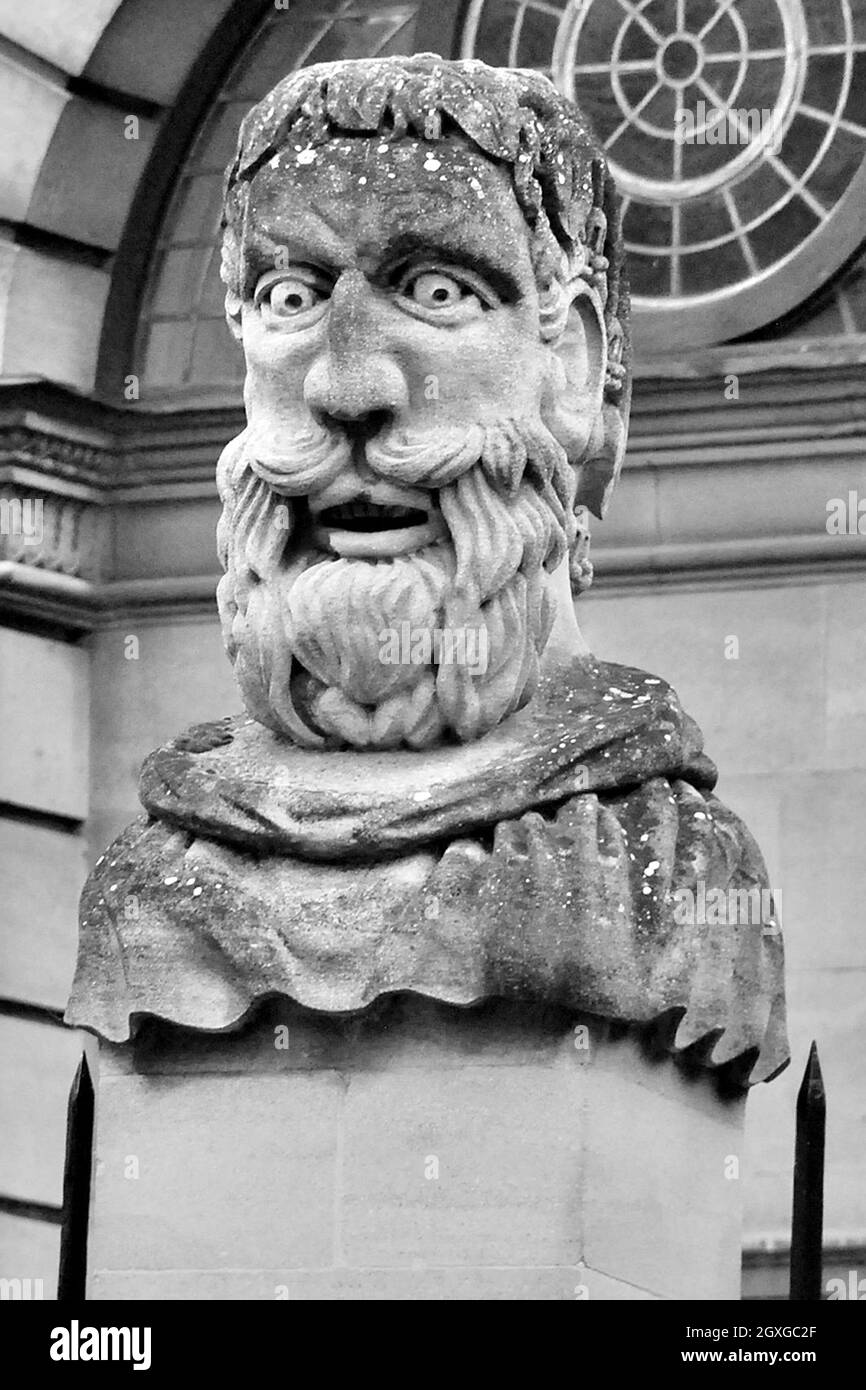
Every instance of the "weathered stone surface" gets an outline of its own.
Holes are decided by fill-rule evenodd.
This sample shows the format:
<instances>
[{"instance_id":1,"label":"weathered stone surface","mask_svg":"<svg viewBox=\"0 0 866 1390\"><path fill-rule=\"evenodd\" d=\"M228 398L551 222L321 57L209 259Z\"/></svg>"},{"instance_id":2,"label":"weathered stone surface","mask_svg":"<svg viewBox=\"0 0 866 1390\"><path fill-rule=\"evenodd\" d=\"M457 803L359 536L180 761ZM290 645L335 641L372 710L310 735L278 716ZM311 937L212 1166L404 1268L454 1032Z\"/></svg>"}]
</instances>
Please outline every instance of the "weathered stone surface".
<instances>
[{"instance_id":1,"label":"weathered stone surface","mask_svg":"<svg viewBox=\"0 0 866 1390\"><path fill-rule=\"evenodd\" d=\"M4 34L24 48L43 57L72 74L77 74L83 69L94 46L119 5L119 0L93 0L72 14L61 0L47 0L34 11L23 10L15 6L5 7L3 19Z\"/></svg>"},{"instance_id":2,"label":"weathered stone surface","mask_svg":"<svg viewBox=\"0 0 866 1390\"><path fill-rule=\"evenodd\" d=\"M0 996L62 1010L67 1000L75 966L77 905L86 874L84 837L36 824L3 819L0 823L0 880L4 885L4 901L0 932Z\"/></svg>"},{"instance_id":3,"label":"weathered stone surface","mask_svg":"<svg viewBox=\"0 0 866 1390\"><path fill-rule=\"evenodd\" d=\"M0 363L4 376L53 381L70 387L77 392L89 393L94 387L99 339L111 277L106 270L51 257L21 244L5 243L0 264L0 305L5 325Z\"/></svg>"},{"instance_id":4,"label":"weathered stone surface","mask_svg":"<svg viewBox=\"0 0 866 1390\"><path fill-rule=\"evenodd\" d=\"M113 249L117 247L136 187L142 178L153 144L157 124L140 114L131 139L129 121L120 112L77 96L66 104L40 170L40 175L27 211L28 221L38 227L94 245Z\"/></svg>"},{"instance_id":5,"label":"weathered stone surface","mask_svg":"<svg viewBox=\"0 0 866 1390\"><path fill-rule=\"evenodd\" d=\"M167 1270L97 1271L89 1284L89 1299L99 1300L387 1301L629 1301L657 1300L660 1296L583 1265L546 1269L465 1267L457 1268L384 1270L376 1267L300 1273L286 1268L257 1271Z\"/></svg>"},{"instance_id":6,"label":"weathered stone surface","mask_svg":"<svg viewBox=\"0 0 866 1390\"><path fill-rule=\"evenodd\" d=\"M91 1229L91 1256L95 1268L252 1268L284 1262L292 1268L328 1265L332 1258L333 1187L338 1136L337 1117L341 1083L335 1071L295 1077L289 1086L282 1077L196 1077L192 1085L175 1078L109 1076L104 1068L100 1077L97 1153L99 1172Z\"/></svg>"},{"instance_id":7,"label":"weathered stone surface","mask_svg":"<svg viewBox=\"0 0 866 1390\"><path fill-rule=\"evenodd\" d=\"M648 1099L638 1071L615 1081L609 1070L602 1075L590 1068L593 1122L584 1153L583 1176L588 1194L584 1223L584 1258L590 1266L614 1273L625 1271L634 1285L651 1288L665 1297L686 1299L739 1298L742 1235L741 1218L746 1172L741 1109L732 1100L727 1107L720 1101L696 1114L680 1092ZM662 1229L666 1246L664 1268L660 1272L657 1240ZM635 1154L646 1156L636 1173ZM703 1249L703 1258L694 1260L695 1248Z\"/></svg>"},{"instance_id":8,"label":"weathered stone surface","mask_svg":"<svg viewBox=\"0 0 866 1390\"><path fill-rule=\"evenodd\" d=\"M60 1229L58 1225L0 1212L0 1279L22 1281L21 1294L26 1298L51 1300L56 1298L57 1277L59 1258ZM10 1296L14 1296L15 1285Z\"/></svg>"},{"instance_id":9,"label":"weathered stone surface","mask_svg":"<svg viewBox=\"0 0 866 1390\"><path fill-rule=\"evenodd\" d=\"M622 463L629 398L627 319L617 207L603 159L578 112L546 79L423 55L323 65L291 75L247 116L227 179L222 272L228 319L245 350L248 427L224 452L217 472L223 512L217 540L226 574L217 590L226 642L249 713L303 747L427 748L452 739L471 743L530 702L542 672L584 649L571 614L568 579L577 591L591 582L586 508L602 514ZM436 637L448 639L448 655L422 650ZM394 650L405 631L413 654ZM474 654L450 655L455 640Z\"/></svg>"},{"instance_id":10,"label":"weathered stone surface","mask_svg":"<svg viewBox=\"0 0 866 1390\"><path fill-rule=\"evenodd\" d=\"M54 85L4 58L2 62L2 94L0 98L0 111L7 136L0 159L3 177L0 199L0 215L11 221L24 218L40 168L61 113L69 98Z\"/></svg>"},{"instance_id":11,"label":"weathered stone surface","mask_svg":"<svg viewBox=\"0 0 866 1390\"><path fill-rule=\"evenodd\" d=\"M59 1206L62 1200L63 1159L66 1140L67 1104L70 1086L82 1052L82 1036L53 1025L10 1016L0 1017L0 1051L5 1065L0 1073L0 1133L4 1134L0 1151L0 1192L13 1198Z\"/></svg>"},{"instance_id":12,"label":"weathered stone surface","mask_svg":"<svg viewBox=\"0 0 866 1390\"><path fill-rule=\"evenodd\" d=\"M22 807L80 820L86 819L88 805L89 673L86 653L73 645L3 627L0 631L0 706L4 712L0 725L0 800ZM26 692L39 689L40 699L36 709Z\"/></svg>"},{"instance_id":13,"label":"weathered stone surface","mask_svg":"<svg viewBox=\"0 0 866 1390\"><path fill-rule=\"evenodd\" d=\"M465 1006L495 996L546 1004L651 1028L657 1044L743 1081L770 1078L787 1060L779 932L760 854L746 828L711 795L716 775L674 693L654 675L595 663L578 628L571 597L591 581L587 511L603 514L622 463L629 404L628 304L617 198L603 157L578 111L543 77L421 55L327 64L290 75L245 118L226 184L222 273L228 321L247 358L246 427L219 460L221 582L218 593L225 642L250 718L197 727L147 760L140 789L147 816L128 829L101 860L83 898L81 958L68 1018L122 1041L147 1014L206 1030L236 1026L259 1000L279 994L326 1013L349 1013L406 991Z\"/></svg>"},{"instance_id":14,"label":"weathered stone surface","mask_svg":"<svg viewBox=\"0 0 866 1390\"><path fill-rule=\"evenodd\" d=\"M248 719L227 720L194 727L146 760L141 781L141 801L150 816L251 850L293 854L315 860L372 860L433 843L468 829L490 826L534 807L547 807L549 815L576 792L606 794L637 786L656 777L683 778L707 792L715 785L716 769L703 753L699 729L682 711L675 693L660 679L623 667L578 660L544 682L531 706L487 737L466 747L444 746L422 753L400 750L377 752L330 751L319 753L297 748Z\"/></svg>"},{"instance_id":15,"label":"weathered stone surface","mask_svg":"<svg viewBox=\"0 0 866 1390\"><path fill-rule=\"evenodd\" d=\"M370 1298L553 1300L737 1297L741 1182L725 1179L724 1158L741 1150L744 1096L727 1094L704 1074L697 1084L669 1059L652 1058L636 1037L584 1016L577 1024L566 1012L492 1003L467 1010L408 997L383 1004L375 1019L324 1018L276 1000L232 1037L209 1039L153 1021L129 1046L101 1045L93 1228L89 1253L90 1298L120 1297L360 1300Z\"/></svg>"},{"instance_id":16,"label":"weathered stone surface","mask_svg":"<svg viewBox=\"0 0 866 1390\"><path fill-rule=\"evenodd\" d=\"M700 1048L711 1065L733 1064L763 1080L785 1062L780 940L774 920L682 923L675 914L683 893L698 901L701 883L724 893L765 888L763 861L747 830L710 793L715 771L701 752L699 735L663 682L623 668L595 667L545 689L517 728L491 736L459 757L451 750L406 754L314 753L282 747L249 721L200 726L148 761L143 792L154 818L136 823L110 848L96 869L82 903L82 957L67 1018L121 1041L137 1016L151 1013L205 1029L230 1026L267 994L283 993L312 1008L338 1012L361 1009L381 995L406 989L464 1005L492 995L533 998L617 1019L668 1023L666 1043L677 1050ZM393 765L388 783L367 785L370 760ZM323 770L318 784L304 780L309 758ZM565 727L570 734L551 746L551 733ZM514 818L497 821L497 806Z\"/></svg>"}]
</instances>

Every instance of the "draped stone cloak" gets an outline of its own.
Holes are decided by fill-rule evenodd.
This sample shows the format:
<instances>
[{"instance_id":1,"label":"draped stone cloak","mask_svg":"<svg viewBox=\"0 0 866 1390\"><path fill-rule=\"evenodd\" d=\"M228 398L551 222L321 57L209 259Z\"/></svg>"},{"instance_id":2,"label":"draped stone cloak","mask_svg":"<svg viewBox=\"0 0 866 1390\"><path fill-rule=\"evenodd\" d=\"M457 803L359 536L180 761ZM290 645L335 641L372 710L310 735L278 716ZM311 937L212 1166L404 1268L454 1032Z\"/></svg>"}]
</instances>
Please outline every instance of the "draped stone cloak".
<instances>
[{"instance_id":1,"label":"draped stone cloak","mask_svg":"<svg viewBox=\"0 0 866 1390\"><path fill-rule=\"evenodd\" d=\"M782 946L761 853L746 826L713 795L717 771L703 752L701 733L664 680L623 666L582 660L542 682L530 706L476 743L417 752L309 751L241 716L199 726L149 755L139 785L144 812L98 861L82 895L78 965L66 1019L117 1043L127 1040L147 1015L194 1029L224 1030L239 1024L261 999L281 995L329 1015L360 1011L382 996L409 991L462 1007L495 997L534 1001L643 1028L666 1049L700 1065L727 1070L740 1084L771 1079L787 1062Z\"/></svg>"}]
</instances>

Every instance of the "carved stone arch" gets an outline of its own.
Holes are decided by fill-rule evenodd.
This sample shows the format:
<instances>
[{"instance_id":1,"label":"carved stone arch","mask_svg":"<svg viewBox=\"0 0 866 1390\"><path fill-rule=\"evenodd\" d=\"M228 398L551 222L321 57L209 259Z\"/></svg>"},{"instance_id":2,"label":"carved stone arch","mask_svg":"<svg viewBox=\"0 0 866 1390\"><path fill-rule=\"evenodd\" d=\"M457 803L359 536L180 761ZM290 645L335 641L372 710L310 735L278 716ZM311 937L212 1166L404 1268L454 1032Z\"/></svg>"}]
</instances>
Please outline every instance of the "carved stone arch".
<instances>
[{"instance_id":1,"label":"carved stone arch","mask_svg":"<svg viewBox=\"0 0 866 1390\"><path fill-rule=\"evenodd\" d=\"M241 357L225 332L217 230L223 170L230 160L243 114L283 76L295 68L334 58L372 57L380 54L435 51L449 57L456 47L461 0L294 0L287 9L269 4L250 28L246 42L222 53L222 72L210 61L206 80L197 74L190 79L172 115L172 126L154 152L118 257L100 357L100 384L104 392L117 393L120 361L132 364L142 383L142 401L200 405L239 400L242 375Z\"/></svg>"},{"instance_id":2,"label":"carved stone arch","mask_svg":"<svg viewBox=\"0 0 866 1390\"><path fill-rule=\"evenodd\" d=\"M5 377L49 379L87 395L94 391L98 348L115 265L137 191L150 176L150 156L191 70L228 14L243 10L259 15L262 7L225 0L193 0L181 7L168 0L84 0L72 8L58 0L48 0L36 7L18 8L4 17L0 56L3 65L4 145L0 213L4 226L0 280L4 328L2 368Z\"/></svg>"},{"instance_id":3,"label":"carved stone arch","mask_svg":"<svg viewBox=\"0 0 866 1390\"><path fill-rule=\"evenodd\" d=\"M758 332L797 310L843 269L863 245L862 209L866 186L866 18L853 0L737 0L522 0L516 7L504 0L469 0L460 36L461 56L544 71L566 95L576 97L605 147L623 202L623 223L631 284L635 349L639 357L727 342Z\"/></svg>"}]
</instances>

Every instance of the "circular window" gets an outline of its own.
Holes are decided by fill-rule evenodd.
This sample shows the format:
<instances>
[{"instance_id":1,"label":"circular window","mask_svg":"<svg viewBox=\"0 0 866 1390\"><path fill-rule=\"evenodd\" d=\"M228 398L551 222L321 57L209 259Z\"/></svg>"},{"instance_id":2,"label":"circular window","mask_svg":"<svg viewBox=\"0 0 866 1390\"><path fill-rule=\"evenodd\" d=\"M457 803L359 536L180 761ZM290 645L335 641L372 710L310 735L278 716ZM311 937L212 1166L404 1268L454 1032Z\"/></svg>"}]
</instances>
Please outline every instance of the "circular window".
<instances>
[{"instance_id":1,"label":"circular window","mask_svg":"<svg viewBox=\"0 0 866 1390\"><path fill-rule=\"evenodd\" d=\"M848 259L863 239L866 192L866 6L851 0L687 0L471 0L462 37L462 54L491 62L545 71L564 94L579 102L603 145L621 193L638 345L650 350L726 341L765 325L802 302Z\"/></svg>"}]
</instances>

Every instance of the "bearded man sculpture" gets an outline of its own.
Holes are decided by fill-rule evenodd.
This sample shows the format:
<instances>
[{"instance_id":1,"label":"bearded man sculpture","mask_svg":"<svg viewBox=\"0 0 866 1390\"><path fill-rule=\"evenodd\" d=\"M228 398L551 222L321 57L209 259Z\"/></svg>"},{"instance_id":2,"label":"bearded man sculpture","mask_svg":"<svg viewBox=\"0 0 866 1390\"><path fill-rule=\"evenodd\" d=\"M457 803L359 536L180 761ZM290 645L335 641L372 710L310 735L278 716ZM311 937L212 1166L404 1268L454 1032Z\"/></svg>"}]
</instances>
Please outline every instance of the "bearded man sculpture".
<instances>
[{"instance_id":1,"label":"bearded man sculpture","mask_svg":"<svg viewBox=\"0 0 866 1390\"><path fill-rule=\"evenodd\" d=\"M750 921L677 910L703 893L753 897L767 887L761 855L747 829L711 795L715 777L697 729L661 678L594 660L577 627L572 597L591 577L584 517L605 511L624 453L629 400L628 304L616 196L605 162L576 109L539 75L424 55L326 64L291 74L246 117L225 185L223 269L228 322L245 353L247 427L219 460L221 582L217 590L225 640L249 716L197 727L147 759L140 784L145 815L120 836L83 894L80 960L67 1020L123 1042L144 1015L203 1030L231 1028L268 994L335 1015L362 1010L378 997L410 992L459 1006L503 996L652 1028L670 1050L748 1082L772 1077L786 1062L781 940L772 914Z\"/></svg>"}]
</instances>

